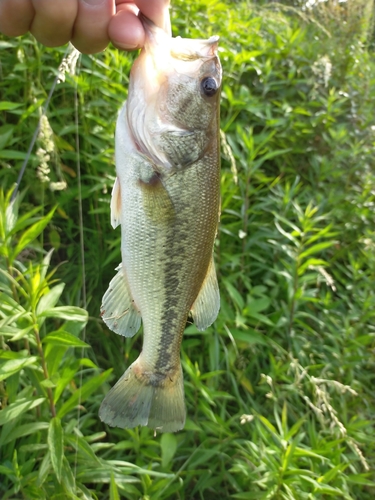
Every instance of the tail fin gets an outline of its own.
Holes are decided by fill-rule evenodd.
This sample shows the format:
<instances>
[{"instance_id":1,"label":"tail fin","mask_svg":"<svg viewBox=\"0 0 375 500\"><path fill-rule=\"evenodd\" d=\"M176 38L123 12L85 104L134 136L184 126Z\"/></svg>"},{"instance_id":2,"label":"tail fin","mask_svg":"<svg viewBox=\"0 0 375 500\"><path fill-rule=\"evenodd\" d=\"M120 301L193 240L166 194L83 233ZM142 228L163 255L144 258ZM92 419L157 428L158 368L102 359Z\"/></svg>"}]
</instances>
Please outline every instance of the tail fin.
<instances>
[{"instance_id":1,"label":"tail fin","mask_svg":"<svg viewBox=\"0 0 375 500\"><path fill-rule=\"evenodd\" d=\"M113 427L132 428L138 425L147 426L161 432L176 432L184 427L186 411L185 412L183 377L181 364L173 375L148 372L141 370L141 363L139 357L126 371L107 395L101 405L99 412L99 416L102 421Z\"/></svg>"}]
</instances>

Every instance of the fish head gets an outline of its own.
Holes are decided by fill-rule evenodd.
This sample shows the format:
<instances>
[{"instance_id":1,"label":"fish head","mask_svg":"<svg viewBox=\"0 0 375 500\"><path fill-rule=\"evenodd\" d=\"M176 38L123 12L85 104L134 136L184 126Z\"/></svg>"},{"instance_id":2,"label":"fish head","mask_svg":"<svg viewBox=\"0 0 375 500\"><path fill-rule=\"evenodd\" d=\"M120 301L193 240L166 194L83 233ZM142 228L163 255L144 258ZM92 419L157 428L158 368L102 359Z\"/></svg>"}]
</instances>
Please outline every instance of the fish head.
<instances>
[{"instance_id":1,"label":"fish head","mask_svg":"<svg viewBox=\"0 0 375 500\"><path fill-rule=\"evenodd\" d=\"M216 121L219 108L221 81L221 66L217 53L218 41L219 37L215 36L205 40L197 40L178 38L172 39L170 54L170 63L159 91L158 109L159 117L184 129L207 130Z\"/></svg>"},{"instance_id":2,"label":"fish head","mask_svg":"<svg viewBox=\"0 0 375 500\"><path fill-rule=\"evenodd\" d=\"M127 110L129 127L138 150L149 157L154 162L168 169L178 164L191 163L201 155L214 134L219 132L219 108L222 73L218 52L218 36L213 36L206 40L195 39L173 38L164 30L156 26L145 18L141 17L146 33L145 45L133 66L131 74ZM182 140L186 148L194 151L176 159L178 144Z\"/></svg>"}]
</instances>

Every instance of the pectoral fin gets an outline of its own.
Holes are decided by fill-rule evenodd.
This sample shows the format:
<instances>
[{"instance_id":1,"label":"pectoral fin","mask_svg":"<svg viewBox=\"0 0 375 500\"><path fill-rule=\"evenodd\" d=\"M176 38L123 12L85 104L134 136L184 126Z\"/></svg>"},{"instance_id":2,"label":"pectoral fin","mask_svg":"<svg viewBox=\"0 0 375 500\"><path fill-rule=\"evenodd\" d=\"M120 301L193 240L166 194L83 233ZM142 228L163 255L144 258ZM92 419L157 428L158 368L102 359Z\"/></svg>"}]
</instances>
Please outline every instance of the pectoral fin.
<instances>
[{"instance_id":1,"label":"pectoral fin","mask_svg":"<svg viewBox=\"0 0 375 500\"><path fill-rule=\"evenodd\" d=\"M212 256L209 266L206 277L203 283L200 291L191 309L194 322L198 330L204 330L214 322L218 314L220 307L220 297L216 273L213 258Z\"/></svg>"},{"instance_id":2,"label":"pectoral fin","mask_svg":"<svg viewBox=\"0 0 375 500\"><path fill-rule=\"evenodd\" d=\"M111 202L110 206L111 210L111 224L114 229L121 223L121 196L120 183L117 176L112 190Z\"/></svg>"},{"instance_id":3,"label":"pectoral fin","mask_svg":"<svg viewBox=\"0 0 375 500\"><path fill-rule=\"evenodd\" d=\"M173 220L176 214L173 204L168 192L162 182L159 176L156 172L153 172L149 178L144 177L139 179L139 184L142 194L143 206L146 216L156 223L167 223Z\"/></svg>"},{"instance_id":4,"label":"pectoral fin","mask_svg":"<svg viewBox=\"0 0 375 500\"><path fill-rule=\"evenodd\" d=\"M126 337L133 337L139 328L141 323L141 316L135 305L130 292L121 264L117 267L118 272L111 281L108 289L104 295L102 300L101 313L102 318L106 325L113 331Z\"/></svg>"}]
</instances>

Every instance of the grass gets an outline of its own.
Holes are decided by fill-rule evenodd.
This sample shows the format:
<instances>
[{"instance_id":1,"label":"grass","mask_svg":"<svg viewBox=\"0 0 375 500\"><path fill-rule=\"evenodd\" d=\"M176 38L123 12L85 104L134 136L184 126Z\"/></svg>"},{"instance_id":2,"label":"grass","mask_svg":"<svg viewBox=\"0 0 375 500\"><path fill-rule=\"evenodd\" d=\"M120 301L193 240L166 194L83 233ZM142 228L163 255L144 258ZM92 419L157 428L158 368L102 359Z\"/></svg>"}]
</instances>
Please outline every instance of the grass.
<instances>
[{"instance_id":1,"label":"grass","mask_svg":"<svg viewBox=\"0 0 375 500\"><path fill-rule=\"evenodd\" d=\"M14 39L1 38L0 119L0 328L1 336L0 365L0 489L2 498L53 499L203 499L226 498L249 499L372 499L374 494L374 352L375 318L374 129L375 82L370 26L352 22L345 36L332 28L331 10L308 12L285 6L206 0L188 4L175 1L172 13L175 34L197 37L220 34L224 78L221 119L222 139L222 217L215 249L222 304L218 320L203 334L190 325L186 329L182 350L188 417L184 432L154 436L147 427L131 430L109 429L98 420L98 408L108 389L140 351L142 338L123 339L108 331L98 316L101 298L120 260L120 236L109 224L110 192L114 181L113 136L116 113L126 97L129 72L134 56L109 49L97 56L82 56L74 73L58 84L15 203L10 202L12 189L65 49L45 49L29 37ZM78 106L83 228L78 217L79 194L74 106ZM86 271L83 276L79 240L83 229ZM83 282L86 289L87 313L83 308Z\"/></svg>"}]
</instances>

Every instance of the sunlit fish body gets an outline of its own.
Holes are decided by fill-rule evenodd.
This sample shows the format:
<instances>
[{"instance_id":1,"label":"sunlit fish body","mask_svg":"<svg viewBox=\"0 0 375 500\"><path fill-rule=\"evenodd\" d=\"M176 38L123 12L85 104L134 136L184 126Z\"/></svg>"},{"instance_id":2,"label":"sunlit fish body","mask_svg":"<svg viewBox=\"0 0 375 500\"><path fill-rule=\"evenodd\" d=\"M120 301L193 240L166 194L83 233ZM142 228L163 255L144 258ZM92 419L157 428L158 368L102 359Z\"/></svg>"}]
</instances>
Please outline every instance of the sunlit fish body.
<instances>
[{"instance_id":1,"label":"sunlit fish body","mask_svg":"<svg viewBox=\"0 0 375 500\"><path fill-rule=\"evenodd\" d=\"M217 53L217 36L204 40L174 38L142 17L146 33L146 44L132 67L128 99L119 115L116 132L116 163L117 179L112 193L111 210L112 226L121 225L122 264L103 298L102 317L108 327L117 333L129 337L135 334L143 320L144 336L142 352L104 399L100 409L100 419L111 426L129 428L139 425L148 426L161 432L175 432L184 427L185 413L183 379L180 357L180 346L189 312L199 330L203 330L213 323L218 313L220 300L213 258L213 248L219 217L219 103L221 80L221 68Z\"/></svg>"}]
</instances>

